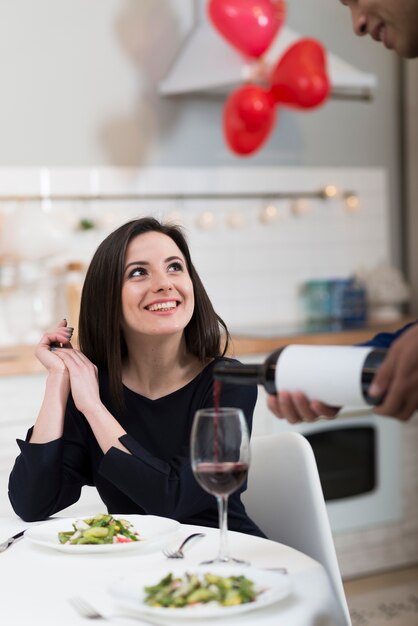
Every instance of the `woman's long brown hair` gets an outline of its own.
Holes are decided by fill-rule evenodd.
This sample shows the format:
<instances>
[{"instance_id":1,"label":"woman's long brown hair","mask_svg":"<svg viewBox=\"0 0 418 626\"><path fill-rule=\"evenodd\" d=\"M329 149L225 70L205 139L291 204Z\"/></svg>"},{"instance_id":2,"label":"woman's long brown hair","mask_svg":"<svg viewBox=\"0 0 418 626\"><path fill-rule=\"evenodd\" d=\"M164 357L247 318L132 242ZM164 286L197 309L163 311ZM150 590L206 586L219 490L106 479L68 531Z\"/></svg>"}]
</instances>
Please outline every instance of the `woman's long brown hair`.
<instances>
[{"instance_id":1,"label":"woman's long brown hair","mask_svg":"<svg viewBox=\"0 0 418 626\"><path fill-rule=\"evenodd\" d=\"M121 329L122 313L121 296L127 246L132 239L147 232L158 232L170 237L176 244L182 253L193 285L195 303L193 315L185 330L186 348L204 363L207 359L225 355L228 348L230 337L226 324L216 313L191 259L189 248L185 236L179 226L163 224L150 216L128 222L111 233L98 247L90 263L85 279L82 291L79 322L79 349L98 367L108 371L110 392L115 412L123 410L122 364L127 355L127 346ZM222 330L224 337L222 342Z\"/></svg>"}]
</instances>

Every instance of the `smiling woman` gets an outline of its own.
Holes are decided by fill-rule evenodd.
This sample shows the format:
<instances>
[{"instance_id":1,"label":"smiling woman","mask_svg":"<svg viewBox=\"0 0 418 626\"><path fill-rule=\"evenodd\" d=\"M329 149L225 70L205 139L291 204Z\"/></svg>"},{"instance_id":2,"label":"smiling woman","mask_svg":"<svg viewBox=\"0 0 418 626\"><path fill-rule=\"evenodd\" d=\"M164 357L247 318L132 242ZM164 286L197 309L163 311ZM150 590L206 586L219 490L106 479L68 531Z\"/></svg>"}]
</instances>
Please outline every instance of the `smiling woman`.
<instances>
[{"instance_id":1,"label":"smiling woman","mask_svg":"<svg viewBox=\"0 0 418 626\"><path fill-rule=\"evenodd\" d=\"M229 333L223 321L215 312L191 259L187 243L180 228L163 224L152 218L143 218L125 224L109 235L98 248L87 271L81 299L79 327L79 350L73 349L66 319L55 330L45 333L37 347L36 356L48 372L44 399L38 416L25 441L17 440L21 451L10 476L9 494L15 512L28 521L43 519L78 501L83 485L95 485L109 513L151 514L174 518L182 522L217 527L218 519L215 499L198 485L191 469L189 443L193 417L197 410L213 406L213 366L221 360L231 360L223 356L228 346ZM242 408L250 429L257 392L256 387L224 385L220 399L221 405ZM248 518L240 499L244 486L230 497L229 522L230 529L262 536L260 529Z\"/></svg>"},{"instance_id":2,"label":"smiling woman","mask_svg":"<svg viewBox=\"0 0 418 626\"><path fill-rule=\"evenodd\" d=\"M126 264L122 290L123 326L125 337L128 341L131 331L140 332L144 335L167 334L182 332L189 322L193 314L194 304L193 284L187 269L186 261L173 240L166 235L158 232L150 232L132 240L127 247Z\"/></svg>"}]
</instances>

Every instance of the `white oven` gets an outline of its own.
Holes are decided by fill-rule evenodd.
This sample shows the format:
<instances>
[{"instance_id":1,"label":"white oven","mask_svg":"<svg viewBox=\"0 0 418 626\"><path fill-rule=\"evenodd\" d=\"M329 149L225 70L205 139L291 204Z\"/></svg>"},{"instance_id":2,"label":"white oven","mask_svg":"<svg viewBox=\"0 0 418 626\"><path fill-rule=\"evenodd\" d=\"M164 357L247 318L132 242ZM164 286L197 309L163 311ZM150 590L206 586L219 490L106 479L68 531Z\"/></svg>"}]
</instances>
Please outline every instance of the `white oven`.
<instances>
[{"instance_id":1,"label":"white oven","mask_svg":"<svg viewBox=\"0 0 418 626\"><path fill-rule=\"evenodd\" d=\"M396 420L374 416L369 409L347 409L335 420L321 420L310 424L304 423L293 425L272 415L266 405L266 393L263 387L259 386L259 394L254 416L253 435L289 430L295 430L306 436L312 445L317 462L331 525L333 532L346 532L397 521L401 516L400 435L401 424ZM247 359L239 357L241 361L254 362L261 362L265 355L253 355Z\"/></svg>"}]
</instances>

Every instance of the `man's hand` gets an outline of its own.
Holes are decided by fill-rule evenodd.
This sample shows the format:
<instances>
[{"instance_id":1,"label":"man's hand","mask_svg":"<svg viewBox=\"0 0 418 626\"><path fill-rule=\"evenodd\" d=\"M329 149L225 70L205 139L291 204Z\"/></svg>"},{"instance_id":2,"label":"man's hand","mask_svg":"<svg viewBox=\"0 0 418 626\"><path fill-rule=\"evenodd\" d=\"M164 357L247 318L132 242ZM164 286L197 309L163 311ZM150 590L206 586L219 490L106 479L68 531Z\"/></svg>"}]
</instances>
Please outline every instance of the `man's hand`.
<instances>
[{"instance_id":1,"label":"man's hand","mask_svg":"<svg viewBox=\"0 0 418 626\"><path fill-rule=\"evenodd\" d=\"M375 375L369 390L369 395L378 397L384 395L384 401L373 409L376 414L394 417L402 421L408 420L418 408L418 324L415 324L401 335L391 346L385 359Z\"/></svg>"},{"instance_id":2,"label":"man's hand","mask_svg":"<svg viewBox=\"0 0 418 626\"><path fill-rule=\"evenodd\" d=\"M309 401L307 397L301 392L295 392L291 393L286 391L282 391L276 395L268 395L267 402L268 407L277 417L282 418L293 424L301 422L311 422L321 418L333 419L339 411L339 407L331 407L317 400Z\"/></svg>"}]
</instances>

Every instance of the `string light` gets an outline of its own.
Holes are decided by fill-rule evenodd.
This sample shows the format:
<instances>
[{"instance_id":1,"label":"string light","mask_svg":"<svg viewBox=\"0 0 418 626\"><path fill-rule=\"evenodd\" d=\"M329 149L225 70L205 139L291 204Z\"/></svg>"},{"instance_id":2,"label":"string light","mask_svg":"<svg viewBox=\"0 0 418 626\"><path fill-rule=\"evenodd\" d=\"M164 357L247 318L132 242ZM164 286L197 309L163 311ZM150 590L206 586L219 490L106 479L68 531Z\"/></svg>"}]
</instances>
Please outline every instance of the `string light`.
<instances>
[{"instance_id":1,"label":"string light","mask_svg":"<svg viewBox=\"0 0 418 626\"><path fill-rule=\"evenodd\" d=\"M327 199L334 198L338 193L338 188L334 185L328 185L323 188L322 193L324 198L329 198Z\"/></svg>"},{"instance_id":2,"label":"string light","mask_svg":"<svg viewBox=\"0 0 418 626\"><path fill-rule=\"evenodd\" d=\"M278 220L279 216L279 212L276 206L271 203L263 208L260 214L259 218L260 222L265 224L269 224L274 222Z\"/></svg>"},{"instance_id":3,"label":"string light","mask_svg":"<svg viewBox=\"0 0 418 626\"><path fill-rule=\"evenodd\" d=\"M354 213L359 211L360 209L360 203L358 195L353 192L345 192L344 197L345 207L348 212L350 212Z\"/></svg>"},{"instance_id":4,"label":"string light","mask_svg":"<svg viewBox=\"0 0 418 626\"><path fill-rule=\"evenodd\" d=\"M207 210L201 213L198 216L196 220L196 224L200 229L205 230L211 230L215 225L215 217L212 211Z\"/></svg>"}]
</instances>

